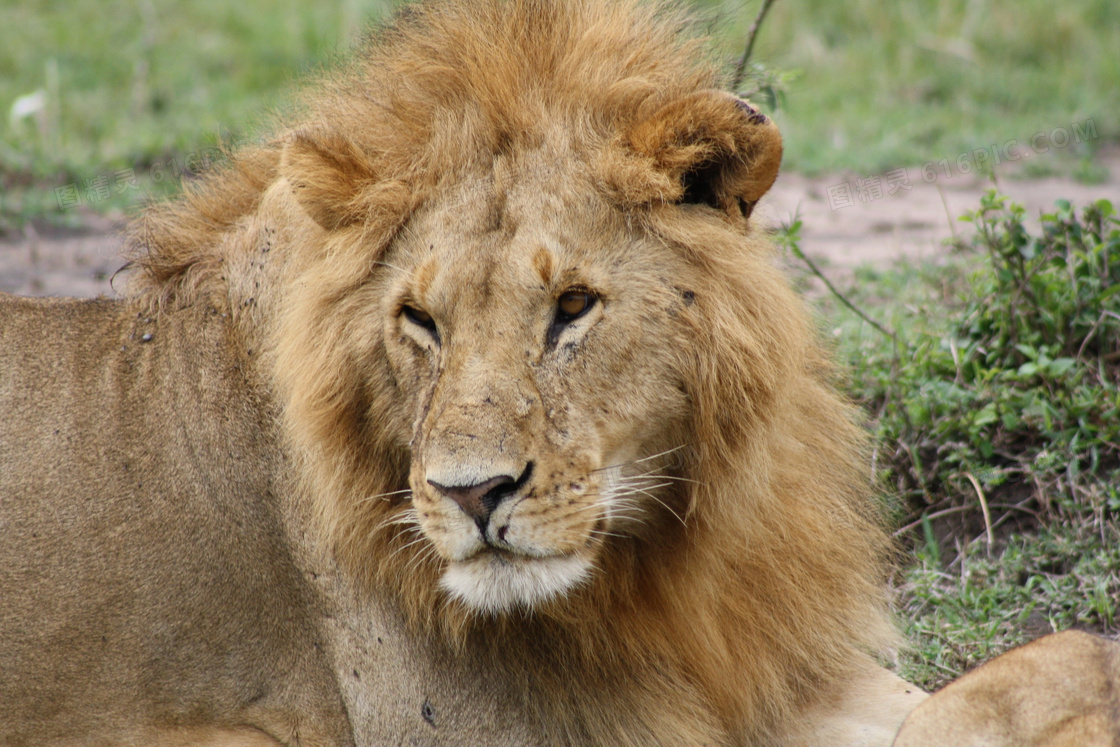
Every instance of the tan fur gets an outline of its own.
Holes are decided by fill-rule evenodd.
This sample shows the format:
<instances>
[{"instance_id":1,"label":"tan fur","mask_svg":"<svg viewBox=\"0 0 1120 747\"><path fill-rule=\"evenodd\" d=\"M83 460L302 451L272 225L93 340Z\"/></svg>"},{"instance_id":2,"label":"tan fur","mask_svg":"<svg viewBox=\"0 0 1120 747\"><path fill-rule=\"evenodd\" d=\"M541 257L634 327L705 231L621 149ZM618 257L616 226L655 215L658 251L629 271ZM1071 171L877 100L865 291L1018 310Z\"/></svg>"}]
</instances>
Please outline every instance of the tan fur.
<instances>
[{"instance_id":1,"label":"tan fur","mask_svg":"<svg viewBox=\"0 0 1120 747\"><path fill-rule=\"evenodd\" d=\"M945 745L972 747L1111 747L1120 744L1120 643L1077 631L1067 631L1045 637L997 657L940 690L918 707L906 720L895 742L895 747L938 747Z\"/></svg>"},{"instance_id":2,"label":"tan fur","mask_svg":"<svg viewBox=\"0 0 1120 747\"><path fill-rule=\"evenodd\" d=\"M234 518L248 494L273 516L280 550L246 555L246 562L294 563L305 575L278 585L278 620L305 615L313 629L277 625L297 662L314 661L324 642L346 712L317 697L322 716L303 741L334 742L347 715L358 742L393 743L438 721L412 700L417 688L460 727L442 740L467 743L652 744L826 743L830 717L890 733L918 695L869 660L896 644L882 592L888 543L877 523L856 415L831 389L832 371L750 211L777 176L782 144L774 124L726 93L679 13L656 4L477 0L411 7L372 39L349 68L313 87L301 115L271 147L240 152L229 170L201 180L178 202L149 210L131 232L131 298L89 324L113 350L147 318L182 349L213 337L215 370L236 376L237 387L207 376L214 398L255 418L256 426L223 420L223 408L145 416L146 401L197 379L188 358L159 367L116 414L137 424L132 448L161 449L166 423L186 419L216 444L230 442L229 432L265 439L254 451L210 449L221 475L256 469L262 477L247 493L207 479ZM0 467L78 456L28 445L29 433L101 412L122 384L97 389L104 361L86 353L71 372L92 394L67 408L34 415L29 378L0 388L4 405L19 412L21 447L0 452ZM476 525L432 482L525 476L490 521L500 551L477 547ZM122 505L195 479L189 438L135 486L121 476ZM104 460L90 456L45 490L0 477L5 494L82 501ZM232 695L211 709L231 728L252 725L287 743L298 730L265 725ZM587 315L556 332L557 299L575 288L597 297ZM195 670L177 697L204 701L209 675ZM449 594L456 571L486 580L464 596ZM28 355L40 341L30 323L14 336L14 348ZM102 533L70 537L93 548L112 542L110 521ZM406 308L430 314L439 338L409 320ZM69 312L59 310L39 322L62 330ZM274 674L283 691L311 680ZM93 434L84 448L94 455L109 447ZM232 614L220 599L208 607L217 620ZM297 697L276 706L304 713ZM393 631L400 650L379 648ZM144 566L157 581L172 569Z\"/></svg>"}]
</instances>

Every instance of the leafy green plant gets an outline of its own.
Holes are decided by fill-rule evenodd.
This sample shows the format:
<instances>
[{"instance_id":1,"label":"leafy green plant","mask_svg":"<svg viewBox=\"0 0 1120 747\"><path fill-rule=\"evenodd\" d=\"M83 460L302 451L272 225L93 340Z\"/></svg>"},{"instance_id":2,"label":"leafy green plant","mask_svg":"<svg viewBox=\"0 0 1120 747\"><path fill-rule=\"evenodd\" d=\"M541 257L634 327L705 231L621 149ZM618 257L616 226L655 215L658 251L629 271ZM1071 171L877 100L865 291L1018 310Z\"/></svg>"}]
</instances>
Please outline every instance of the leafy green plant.
<instances>
[{"instance_id":1,"label":"leafy green plant","mask_svg":"<svg viewBox=\"0 0 1120 747\"><path fill-rule=\"evenodd\" d=\"M1099 200L1078 215L1068 203L1060 200L1054 213L1041 216L1042 232L1033 237L1025 226L1023 209L992 192L985 196L979 210L964 217L976 226L975 244L986 253L986 262L970 276L957 318L942 330L895 339L857 369L856 390L878 415L877 426L885 451L885 472L914 514L943 515L976 509L988 530L1013 518L1046 518L1056 512L1119 511L1114 483L1120 480L1120 223L1110 202Z\"/></svg>"}]
</instances>

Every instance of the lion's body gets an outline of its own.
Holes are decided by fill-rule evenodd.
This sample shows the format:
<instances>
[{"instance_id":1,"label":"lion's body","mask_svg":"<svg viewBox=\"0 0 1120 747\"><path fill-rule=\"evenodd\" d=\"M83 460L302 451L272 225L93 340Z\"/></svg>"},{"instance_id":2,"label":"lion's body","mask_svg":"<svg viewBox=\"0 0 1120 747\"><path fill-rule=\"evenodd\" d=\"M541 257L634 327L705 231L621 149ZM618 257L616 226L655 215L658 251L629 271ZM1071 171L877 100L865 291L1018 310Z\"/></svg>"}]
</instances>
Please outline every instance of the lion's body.
<instances>
[{"instance_id":1,"label":"lion's body","mask_svg":"<svg viewBox=\"0 0 1120 747\"><path fill-rule=\"evenodd\" d=\"M340 699L325 657L313 647L317 620L309 617L309 590L294 562L274 495L278 461L266 412L260 411L229 353L228 332L218 315L192 309L148 320L127 303L107 301L35 301L4 297L0 302L0 524L3 528L0 621L0 744L40 744L90 736L145 743L156 726L234 726L300 710L317 731L330 728L345 734ZM286 672L287 693L276 687L275 673Z\"/></svg>"},{"instance_id":2,"label":"lion's body","mask_svg":"<svg viewBox=\"0 0 1120 747\"><path fill-rule=\"evenodd\" d=\"M135 262L127 300L83 303L4 300L0 306L0 527L0 589L0 742L93 741L130 732L137 743L208 728L305 744L785 744L886 743L920 694L871 661L896 643L882 593L887 546L870 499L861 432L849 407L834 393L808 317L779 271L750 210L776 177L782 147L775 126L747 104L710 89L718 82L673 12L643 6L482 0L409 10L336 81L323 85L281 143L240 153L230 171L205 179L176 204L150 210L131 233Z\"/></svg>"},{"instance_id":3,"label":"lion's body","mask_svg":"<svg viewBox=\"0 0 1120 747\"><path fill-rule=\"evenodd\" d=\"M910 714L899 733L894 747L938 747L949 744L958 747L1113 747L1120 743L1120 642L1072 630L1041 638L995 658L938 691Z\"/></svg>"}]
</instances>

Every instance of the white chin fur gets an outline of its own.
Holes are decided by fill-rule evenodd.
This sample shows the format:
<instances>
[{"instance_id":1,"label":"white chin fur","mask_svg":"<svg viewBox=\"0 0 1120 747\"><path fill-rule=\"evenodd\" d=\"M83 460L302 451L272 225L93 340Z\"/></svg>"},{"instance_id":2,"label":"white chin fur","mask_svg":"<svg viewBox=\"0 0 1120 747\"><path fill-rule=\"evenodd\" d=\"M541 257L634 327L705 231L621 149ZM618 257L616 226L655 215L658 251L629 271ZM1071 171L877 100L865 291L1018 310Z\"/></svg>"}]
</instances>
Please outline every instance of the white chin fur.
<instances>
[{"instance_id":1,"label":"white chin fur","mask_svg":"<svg viewBox=\"0 0 1120 747\"><path fill-rule=\"evenodd\" d=\"M468 560L450 564L439 583L446 592L480 612L499 613L518 607L529 608L567 591L586 580L590 573L590 564L575 555L553 556L541 558L524 557L512 559L489 554L484 554Z\"/></svg>"}]
</instances>

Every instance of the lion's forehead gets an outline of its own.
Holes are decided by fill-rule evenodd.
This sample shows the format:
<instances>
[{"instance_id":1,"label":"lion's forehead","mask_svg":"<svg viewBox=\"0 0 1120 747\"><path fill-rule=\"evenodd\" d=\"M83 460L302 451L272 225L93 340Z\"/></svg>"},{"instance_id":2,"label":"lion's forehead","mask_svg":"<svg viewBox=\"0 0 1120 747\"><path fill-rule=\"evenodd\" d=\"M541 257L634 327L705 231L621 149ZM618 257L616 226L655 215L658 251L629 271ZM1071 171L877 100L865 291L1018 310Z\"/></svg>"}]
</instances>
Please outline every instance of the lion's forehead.
<instances>
[{"instance_id":1,"label":"lion's forehead","mask_svg":"<svg viewBox=\"0 0 1120 747\"><path fill-rule=\"evenodd\" d=\"M565 209L541 208L550 201L547 196L523 194L497 204L481 195L470 201L458 195L435 201L415 219L398 247L411 291L424 299L456 304L469 299L489 305L501 299L527 298L534 300L572 285L591 285L608 282L618 264L618 249L626 244L630 256L642 250L628 233L621 217L612 215L609 206L597 204L594 199L570 200Z\"/></svg>"},{"instance_id":2,"label":"lion's forehead","mask_svg":"<svg viewBox=\"0 0 1120 747\"><path fill-rule=\"evenodd\" d=\"M681 277L694 271L686 257L596 192L593 183L557 184L532 178L496 197L494 184L465 184L440 192L417 213L396 245L402 261L389 257L389 262L403 268L410 290L433 302L456 306L467 300L492 308L496 301L534 304L574 286L587 286L599 292L642 293L671 289Z\"/></svg>"}]
</instances>

